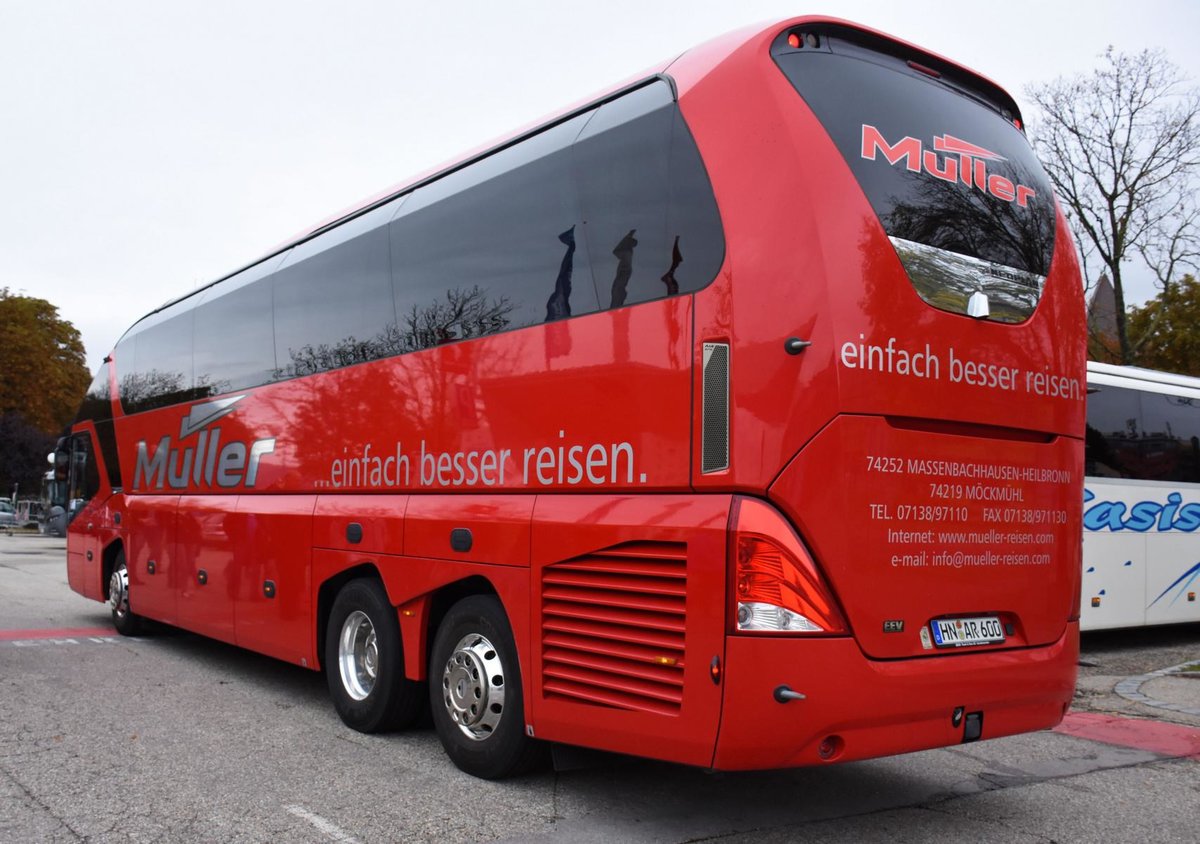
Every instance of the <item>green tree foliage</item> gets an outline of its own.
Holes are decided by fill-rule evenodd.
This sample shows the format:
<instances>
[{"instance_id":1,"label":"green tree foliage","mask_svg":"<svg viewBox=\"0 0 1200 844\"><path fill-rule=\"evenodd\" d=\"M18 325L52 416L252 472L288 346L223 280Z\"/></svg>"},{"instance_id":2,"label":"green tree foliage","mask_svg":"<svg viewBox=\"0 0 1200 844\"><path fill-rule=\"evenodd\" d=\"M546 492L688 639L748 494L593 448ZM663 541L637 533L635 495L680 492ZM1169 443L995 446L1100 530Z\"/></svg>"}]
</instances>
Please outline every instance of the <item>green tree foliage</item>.
<instances>
[{"instance_id":1,"label":"green tree foliage","mask_svg":"<svg viewBox=\"0 0 1200 844\"><path fill-rule=\"evenodd\" d=\"M1144 338L1136 359L1137 364L1145 367L1194 376L1200 376L1200 284L1194 276L1189 274L1140 307L1130 309L1128 321L1131 334Z\"/></svg>"},{"instance_id":2,"label":"green tree foliage","mask_svg":"<svg viewBox=\"0 0 1200 844\"><path fill-rule=\"evenodd\" d=\"M0 433L0 495L7 496L16 482L23 493L37 491L46 465L45 457L56 436L73 418L90 381L80 334L72 324L59 316L57 307L43 299L13 294L6 288L0 288L0 416L3 420Z\"/></svg>"}]
</instances>

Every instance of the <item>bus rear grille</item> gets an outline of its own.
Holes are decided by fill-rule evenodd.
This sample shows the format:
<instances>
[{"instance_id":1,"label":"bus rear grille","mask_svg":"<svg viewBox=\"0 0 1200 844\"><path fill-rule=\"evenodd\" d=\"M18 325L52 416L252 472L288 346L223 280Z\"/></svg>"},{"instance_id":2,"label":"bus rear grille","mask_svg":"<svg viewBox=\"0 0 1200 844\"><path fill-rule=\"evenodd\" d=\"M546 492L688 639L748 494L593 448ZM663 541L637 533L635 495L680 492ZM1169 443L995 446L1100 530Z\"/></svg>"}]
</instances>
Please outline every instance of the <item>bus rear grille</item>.
<instances>
[{"instance_id":1,"label":"bus rear grille","mask_svg":"<svg viewBox=\"0 0 1200 844\"><path fill-rule=\"evenodd\" d=\"M546 696L620 709L674 715L680 712L683 692L686 586L686 547L685 543L639 542L618 545L546 567L542 579L543 690Z\"/></svg>"}]
</instances>

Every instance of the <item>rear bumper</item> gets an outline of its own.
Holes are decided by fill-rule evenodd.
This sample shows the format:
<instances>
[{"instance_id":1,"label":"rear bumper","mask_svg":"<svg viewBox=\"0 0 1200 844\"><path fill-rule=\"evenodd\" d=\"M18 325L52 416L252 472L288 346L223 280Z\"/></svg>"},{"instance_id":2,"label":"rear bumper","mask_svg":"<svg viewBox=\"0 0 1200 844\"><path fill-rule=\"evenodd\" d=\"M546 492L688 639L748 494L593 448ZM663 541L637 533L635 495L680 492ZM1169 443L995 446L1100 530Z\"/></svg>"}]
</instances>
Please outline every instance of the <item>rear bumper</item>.
<instances>
[{"instance_id":1,"label":"rear bumper","mask_svg":"<svg viewBox=\"0 0 1200 844\"><path fill-rule=\"evenodd\" d=\"M962 743L964 724L952 725L952 712L960 706L968 713L983 712L982 735L984 739L1048 728L1060 722L1073 697L1078 653L1078 622L1069 624L1062 638L1048 646L1009 651L885 661L867 660L852 638L799 639L735 636L727 637L723 710L714 763L716 769L735 770L793 767L865 759ZM817 751L823 739L834 734L841 738L840 751L826 760ZM779 703L773 693L781 684L806 695L805 699Z\"/></svg>"}]
</instances>

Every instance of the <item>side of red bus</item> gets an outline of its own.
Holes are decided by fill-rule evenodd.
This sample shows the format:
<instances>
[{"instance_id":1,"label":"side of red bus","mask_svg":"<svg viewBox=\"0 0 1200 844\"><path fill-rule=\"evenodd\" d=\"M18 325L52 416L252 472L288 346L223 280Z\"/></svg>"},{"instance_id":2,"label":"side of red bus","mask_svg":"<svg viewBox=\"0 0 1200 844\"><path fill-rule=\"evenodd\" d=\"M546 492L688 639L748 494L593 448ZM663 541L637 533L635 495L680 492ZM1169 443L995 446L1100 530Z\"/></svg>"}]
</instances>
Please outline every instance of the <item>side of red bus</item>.
<instances>
[{"instance_id":1,"label":"side of red bus","mask_svg":"<svg viewBox=\"0 0 1200 844\"><path fill-rule=\"evenodd\" d=\"M59 456L73 488L67 564L72 589L110 603L123 633L152 618L325 672L340 716L366 732L405 725L428 694L442 743L460 768L497 777L531 765L546 739L716 768L761 768L857 759L1043 728L1059 721L1074 691L1084 390L1081 288L1071 240L1009 97L993 84L936 56L841 21L801 19L720 39L635 82L473 158L412 184L137 322L106 361Z\"/></svg>"}]
</instances>

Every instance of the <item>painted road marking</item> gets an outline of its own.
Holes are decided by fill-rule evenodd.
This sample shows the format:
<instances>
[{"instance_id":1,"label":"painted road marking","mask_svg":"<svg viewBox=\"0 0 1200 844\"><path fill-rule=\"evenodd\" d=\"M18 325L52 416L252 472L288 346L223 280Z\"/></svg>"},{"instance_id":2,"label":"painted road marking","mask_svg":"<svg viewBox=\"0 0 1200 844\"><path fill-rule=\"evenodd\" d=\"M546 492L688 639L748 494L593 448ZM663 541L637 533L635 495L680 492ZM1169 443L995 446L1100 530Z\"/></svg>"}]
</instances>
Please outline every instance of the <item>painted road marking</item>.
<instances>
[{"instance_id":1,"label":"painted road marking","mask_svg":"<svg viewBox=\"0 0 1200 844\"><path fill-rule=\"evenodd\" d=\"M1129 718L1090 712L1069 712L1054 732L1104 743L1143 750L1174 758L1200 759L1200 729L1157 721Z\"/></svg>"},{"instance_id":2,"label":"painted road marking","mask_svg":"<svg viewBox=\"0 0 1200 844\"><path fill-rule=\"evenodd\" d=\"M9 630L0 630L0 641L22 641L52 639L69 639L83 637L98 637L111 638L114 633L113 627L81 627L79 628L23 629Z\"/></svg>"},{"instance_id":3,"label":"painted road marking","mask_svg":"<svg viewBox=\"0 0 1200 844\"><path fill-rule=\"evenodd\" d=\"M298 805L290 805L284 807L289 813L306 821L331 840L344 844L362 844L357 838L345 832L332 822Z\"/></svg>"}]
</instances>

